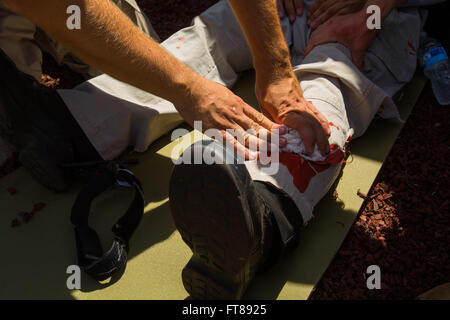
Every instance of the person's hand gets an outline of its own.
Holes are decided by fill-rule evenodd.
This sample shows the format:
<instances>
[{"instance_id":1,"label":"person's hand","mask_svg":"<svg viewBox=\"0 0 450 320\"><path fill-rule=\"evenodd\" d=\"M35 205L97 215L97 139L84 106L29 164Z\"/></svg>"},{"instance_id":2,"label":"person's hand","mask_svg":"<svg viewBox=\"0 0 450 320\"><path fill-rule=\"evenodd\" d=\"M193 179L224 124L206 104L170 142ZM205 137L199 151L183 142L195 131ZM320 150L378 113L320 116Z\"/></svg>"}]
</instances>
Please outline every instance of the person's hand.
<instances>
[{"instance_id":1,"label":"person's hand","mask_svg":"<svg viewBox=\"0 0 450 320\"><path fill-rule=\"evenodd\" d=\"M295 75L292 72L291 75L275 81L267 81L266 77L257 77L256 88L256 93L264 114L273 119L275 122L284 124L297 130L301 136L305 144L306 152L312 154L316 144L323 155L326 155L329 151L329 145L328 138L330 131L327 119L309 102L303 96L299 82Z\"/></svg>"},{"instance_id":2,"label":"person's hand","mask_svg":"<svg viewBox=\"0 0 450 320\"><path fill-rule=\"evenodd\" d=\"M303 13L303 0L277 0L277 5L279 17L282 18L286 15L291 23L295 22L296 16L301 16Z\"/></svg>"},{"instance_id":3,"label":"person's hand","mask_svg":"<svg viewBox=\"0 0 450 320\"><path fill-rule=\"evenodd\" d=\"M239 154L247 159L256 159L258 155L256 151L248 149L251 145L260 148L263 144L270 148L270 143L279 143L274 141L270 141L271 135L271 130L278 129L280 135L285 133L286 129L282 125L274 123L265 116L247 104L239 97L224 86L201 77L197 77L194 83L187 89L187 93L176 103L179 113L188 124L193 125L194 121L202 121L202 128L205 132L208 129L217 129L222 136L224 142L229 141L233 143L235 150ZM237 138L226 131L228 129L234 129ZM283 148L286 142L280 137L279 146ZM268 141L262 140L260 134L266 137Z\"/></svg>"},{"instance_id":4,"label":"person's hand","mask_svg":"<svg viewBox=\"0 0 450 320\"><path fill-rule=\"evenodd\" d=\"M367 18L365 12L362 10L358 12L346 15L335 16L331 18L326 22L318 27L311 35L306 49L304 54L305 58L311 51L315 47L322 44L333 42L340 43L348 48L351 53L353 63L362 71L364 57L365 53L372 43L376 36L376 29L372 30L367 28L366 22Z\"/></svg>"},{"instance_id":5,"label":"person's hand","mask_svg":"<svg viewBox=\"0 0 450 320\"><path fill-rule=\"evenodd\" d=\"M353 13L358 11L362 9L367 1L368 0L316 0L307 11L308 25L313 29L317 28L320 25L325 22L332 17L336 15L341 15Z\"/></svg>"}]
</instances>

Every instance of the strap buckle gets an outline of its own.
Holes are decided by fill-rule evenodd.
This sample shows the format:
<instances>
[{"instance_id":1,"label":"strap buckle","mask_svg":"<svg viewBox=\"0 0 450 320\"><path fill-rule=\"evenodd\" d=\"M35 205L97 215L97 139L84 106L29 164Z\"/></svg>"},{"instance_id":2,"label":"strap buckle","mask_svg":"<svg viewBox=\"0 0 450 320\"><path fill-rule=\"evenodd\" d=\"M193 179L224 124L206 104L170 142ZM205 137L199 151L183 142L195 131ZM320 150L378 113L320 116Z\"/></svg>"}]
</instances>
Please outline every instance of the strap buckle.
<instances>
[{"instance_id":1,"label":"strap buckle","mask_svg":"<svg viewBox=\"0 0 450 320\"><path fill-rule=\"evenodd\" d=\"M84 271L98 281L104 280L118 274L120 271L125 269L127 258L128 244L131 237L138 226L143 215L145 206L144 195L141 184L131 171L123 168L123 164L128 164L137 163L137 160L129 160L125 161L99 161L84 163L71 164L70 168L95 167L99 167L97 173L80 193L77 197L72 209L71 220L75 228L75 235L76 239L79 265ZM104 255L97 233L93 229L89 227L88 220L91 204L94 199L114 184L135 189L135 194L134 199L127 210L123 215L115 224L112 229L115 238L109 250Z\"/></svg>"}]
</instances>

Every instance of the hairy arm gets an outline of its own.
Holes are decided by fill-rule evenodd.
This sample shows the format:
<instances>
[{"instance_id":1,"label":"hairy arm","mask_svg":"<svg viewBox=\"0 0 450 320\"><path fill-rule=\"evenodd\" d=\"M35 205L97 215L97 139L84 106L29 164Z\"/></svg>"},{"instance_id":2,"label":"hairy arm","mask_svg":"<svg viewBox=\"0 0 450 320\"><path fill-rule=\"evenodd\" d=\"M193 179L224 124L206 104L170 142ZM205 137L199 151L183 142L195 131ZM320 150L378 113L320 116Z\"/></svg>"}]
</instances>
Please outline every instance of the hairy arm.
<instances>
[{"instance_id":1,"label":"hairy arm","mask_svg":"<svg viewBox=\"0 0 450 320\"><path fill-rule=\"evenodd\" d=\"M233 142L236 149L247 158L255 158L256 154L246 148L256 139L256 144L262 143L257 136L246 134L248 129L256 131L282 128L259 113L225 87L200 76L167 52L158 44L135 27L131 20L123 14L117 6L110 1L102 0L2 0L11 10L30 19L82 60L117 79L156 95L172 102L186 122L192 125L194 121L202 121L204 130L212 128L219 130L227 138L226 129L233 129L245 136L245 144L240 144L236 138ZM72 5L78 5L81 10L81 30L69 30L66 26L67 8Z\"/></svg>"},{"instance_id":2,"label":"hairy arm","mask_svg":"<svg viewBox=\"0 0 450 320\"><path fill-rule=\"evenodd\" d=\"M248 42L253 56L253 61L256 71L270 77L280 78L291 75L291 67L289 50L286 44L277 13L275 2L270 0L248 0L244 1L238 0L228 0L240 24Z\"/></svg>"},{"instance_id":3,"label":"hairy arm","mask_svg":"<svg viewBox=\"0 0 450 320\"><path fill-rule=\"evenodd\" d=\"M18 14L28 17L83 61L116 78L171 101L178 100L177 94L188 87L191 82L195 81L196 75L187 67L166 52L155 42L137 29L131 21L111 1L85 0L23 0L19 1L9 0L4 0L5 4ZM81 9L81 30L69 30L66 26L66 19L70 16L65 12L70 5L78 5Z\"/></svg>"},{"instance_id":4,"label":"hairy arm","mask_svg":"<svg viewBox=\"0 0 450 320\"><path fill-rule=\"evenodd\" d=\"M316 144L324 155L329 151L329 147L327 135L330 133L327 121L314 106L305 99L298 81L292 70L289 50L285 41L277 13L276 1L270 0L228 0L243 30L252 53L256 76L256 94L261 105L263 112L279 123L285 124L293 128L297 129L305 142L307 152L311 154Z\"/></svg>"}]
</instances>

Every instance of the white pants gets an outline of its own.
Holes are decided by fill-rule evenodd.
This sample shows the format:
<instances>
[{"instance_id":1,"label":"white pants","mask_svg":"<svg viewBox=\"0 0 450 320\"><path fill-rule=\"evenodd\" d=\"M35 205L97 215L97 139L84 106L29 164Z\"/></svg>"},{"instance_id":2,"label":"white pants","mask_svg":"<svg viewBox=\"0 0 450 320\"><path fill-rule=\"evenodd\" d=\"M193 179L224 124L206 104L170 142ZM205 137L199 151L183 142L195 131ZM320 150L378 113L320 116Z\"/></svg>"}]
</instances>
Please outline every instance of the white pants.
<instances>
[{"instance_id":1,"label":"white pants","mask_svg":"<svg viewBox=\"0 0 450 320\"><path fill-rule=\"evenodd\" d=\"M418 48L421 24L420 16L415 8L403 11L394 10L383 23L381 31L366 54L363 74L352 64L349 50L339 44L329 44L318 46L303 61L303 53L311 32L306 24L306 15L297 18L294 24L290 24L286 17L282 22L283 31L291 52L292 63L306 98L311 101L333 125L330 143L336 146L336 153L323 164L315 164L290 154L280 155L281 163L279 173L270 176L263 173L256 162L247 162L247 167L253 179L270 182L291 196L299 208L305 222L311 220L314 206L328 190L339 173L341 157L348 139L362 136L377 112L383 117L397 117L398 113L391 97L412 78L416 65L416 54L412 48ZM121 82L107 75L100 75L70 90L58 91L72 113L98 152L106 159L115 158L130 145L137 151L144 151L155 140L180 124L182 120L173 105L167 101ZM194 19L192 25L177 32L160 44L169 52L204 77L230 87L237 81L239 73L252 68L252 57L241 30L227 2L222 0ZM305 1L307 8L315 1Z\"/></svg>"}]
</instances>

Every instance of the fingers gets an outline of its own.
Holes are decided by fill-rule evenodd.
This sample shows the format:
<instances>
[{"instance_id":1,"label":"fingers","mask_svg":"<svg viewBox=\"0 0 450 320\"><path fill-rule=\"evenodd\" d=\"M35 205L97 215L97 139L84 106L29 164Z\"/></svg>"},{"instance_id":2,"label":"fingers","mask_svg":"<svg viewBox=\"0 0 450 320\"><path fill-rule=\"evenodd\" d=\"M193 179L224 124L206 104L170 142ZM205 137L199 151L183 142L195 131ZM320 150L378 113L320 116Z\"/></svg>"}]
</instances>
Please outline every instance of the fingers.
<instances>
[{"instance_id":1,"label":"fingers","mask_svg":"<svg viewBox=\"0 0 450 320\"><path fill-rule=\"evenodd\" d=\"M354 8L352 7L343 7L339 9L338 8L335 14L336 15L342 15L349 14L355 12Z\"/></svg>"},{"instance_id":2,"label":"fingers","mask_svg":"<svg viewBox=\"0 0 450 320\"><path fill-rule=\"evenodd\" d=\"M273 150L277 150L284 146L279 146L275 149L275 146L270 142L269 133L268 131L263 130L257 133L246 130L245 131L241 128L238 127L233 130L227 130L223 131L223 135L226 140L226 144L231 147L232 146L235 152L241 157L247 160L254 160L258 159L261 153L265 154Z\"/></svg>"},{"instance_id":3,"label":"fingers","mask_svg":"<svg viewBox=\"0 0 450 320\"><path fill-rule=\"evenodd\" d=\"M338 2L337 3L331 4L331 6L325 8L320 10L321 11L317 10L315 15L312 16L309 20L309 24L312 29L316 28L323 23L333 16L337 14L340 8L341 10L342 4Z\"/></svg>"},{"instance_id":4,"label":"fingers","mask_svg":"<svg viewBox=\"0 0 450 320\"><path fill-rule=\"evenodd\" d=\"M274 130L278 130L278 137L285 134L287 130L285 126L281 124L277 124L273 122L260 112L249 106L244 108L244 113L253 121L259 126L256 132L261 131L259 130L264 130L268 132L268 137L271 137ZM272 143L279 143L280 148L286 146L286 141L284 138L280 137L278 142L272 141Z\"/></svg>"},{"instance_id":5,"label":"fingers","mask_svg":"<svg viewBox=\"0 0 450 320\"><path fill-rule=\"evenodd\" d=\"M292 112L287 115L285 119L286 125L297 130L302 138L305 146L305 150L309 155L313 154L316 145L317 145L321 154L325 156L329 152L329 148L328 137L326 133L317 119L311 114L303 114Z\"/></svg>"},{"instance_id":6,"label":"fingers","mask_svg":"<svg viewBox=\"0 0 450 320\"><path fill-rule=\"evenodd\" d=\"M244 114L255 122L260 126L264 128L264 129L271 130L278 129L280 130L280 134L284 134L285 132L285 128L282 124L277 124L269 119L266 115L258 111L250 106L246 105L243 109Z\"/></svg>"},{"instance_id":7,"label":"fingers","mask_svg":"<svg viewBox=\"0 0 450 320\"><path fill-rule=\"evenodd\" d=\"M308 8L307 15L308 18L314 13L324 0L317 0Z\"/></svg>"},{"instance_id":8,"label":"fingers","mask_svg":"<svg viewBox=\"0 0 450 320\"><path fill-rule=\"evenodd\" d=\"M313 127L314 126L308 125L300 129L300 128L297 129L299 132L303 140L305 148L305 150L308 155L312 155L314 152L315 147L316 143L315 131Z\"/></svg>"},{"instance_id":9,"label":"fingers","mask_svg":"<svg viewBox=\"0 0 450 320\"><path fill-rule=\"evenodd\" d=\"M247 160L257 160L261 152L270 152L273 148L273 143L279 143L277 148L282 148L287 144L286 140L278 135L274 134L249 118L243 117L237 120L233 130L222 130L223 135L226 140L227 145L234 148L235 152L241 157ZM299 132L304 142L306 152L310 155L314 153L316 144L322 155L329 154L329 144L328 140L329 128L327 125L328 132L324 130L323 117L317 110L313 113L308 113L301 115L295 112L289 113L289 117L286 117L285 123ZM286 129L283 125L280 129L280 135L286 133ZM272 128L278 128L275 123ZM278 141L273 141L273 139L278 139Z\"/></svg>"},{"instance_id":10,"label":"fingers","mask_svg":"<svg viewBox=\"0 0 450 320\"><path fill-rule=\"evenodd\" d=\"M292 23L295 21L296 17L296 11L295 6L293 0L285 0L283 1L285 10L290 22Z\"/></svg>"},{"instance_id":11,"label":"fingers","mask_svg":"<svg viewBox=\"0 0 450 320\"><path fill-rule=\"evenodd\" d=\"M294 2L296 10L297 15L300 16L303 14L303 0L294 0Z\"/></svg>"},{"instance_id":12,"label":"fingers","mask_svg":"<svg viewBox=\"0 0 450 320\"><path fill-rule=\"evenodd\" d=\"M311 21L318 17L320 15L325 11L327 7L327 2L328 4L329 0L316 0L311 6L308 10L307 17L308 15L308 20Z\"/></svg>"},{"instance_id":13,"label":"fingers","mask_svg":"<svg viewBox=\"0 0 450 320\"><path fill-rule=\"evenodd\" d=\"M318 42L317 44L315 40L314 42L314 38L311 37L309 41L308 42L307 47L305 49L304 53L304 57L306 57L314 48L314 47L318 45Z\"/></svg>"},{"instance_id":14,"label":"fingers","mask_svg":"<svg viewBox=\"0 0 450 320\"><path fill-rule=\"evenodd\" d=\"M277 1L277 6L278 14L280 19L284 18L284 7L282 1L283 0L277 0L276 3Z\"/></svg>"},{"instance_id":15,"label":"fingers","mask_svg":"<svg viewBox=\"0 0 450 320\"><path fill-rule=\"evenodd\" d=\"M278 0L276 1L277 5L278 14L280 18L284 18L285 14L288 16L290 22L292 23L296 20L296 16L301 16L303 13L303 0Z\"/></svg>"},{"instance_id":16,"label":"fingers","mask_svg":"<svg viewBox=\"0 0 450 320\"><path fill-rule=\"evenodd\" d=\"M249 149L245 147L245 144L238 140L236 136L233 135L227 131L222 131L226 146L231 147L233 148L235 153L242 158L246 160L256 160L258 157L258 152L254 150L249 150Z\"/></svg>"},{"instance_id":17,"label":"fingers","mask_svg":"<svg viewBox=\"0 0 450 320\"><path fill-rule=\"evenodd\" d=\"M328 120L322 114L318 109L316 109L314 105L309 101L308 102L308 106L309 108L313 113L321 125L323 130L325 133L325 134L329 136L331 133Z\"/></svg>"},{"instance_id":18,"label":"fingers","mask_svg":"<svg viewBox=\"0 0 450 320\"><path fill-rule=\"evenodd\" d=\"M271 143L276 143L283 148L283 142L285 145L285 140L280 140L279 134L275 134L275 131L270 131L257 123L248 117L243 117L235 120L239 127L235 128L235 131L239 141L248 148L255 150L261 150L262 147L266 150L271 150ZM274 124L270 130L278 129L281 126ZM273 139L278 139L278 141L274 141ZM283 130L285 130L283 126Z\"/></svg>"},{"instance_id":19,"label":"fingers","mask_svg":"<svg viewBox=\"0 0 450 320\"><path fill-rule=\"evenodd\" d=\"M321 8L323 3L327 1L328 0L316 0L308 9L307 14L308 20L316 13L319 8Z\"/></svg>"},{"instance_id":20,"label":"fingers","mask_svg":"<svg viewBox=\"0 0 450 320\"><path fill-rule=\"evenodd\" d=\"M227 130L226 136L233 141L233 145L235 150L238 154L246 159L254 159L258 155L260 151L266 152L272 150L274 143L278 145L278 148L286 145L286 139L279 137L287 131L284 125L274 123L262 114L250 106L242 102L241 106L243 111L236 114L231 114L226 118L230 119L233 125L227 125L228 128L233 130ZM273 130L279 130L277 132Z\"/></svg>"},{"instance_id":21,"label":"fingers","mask_svg":"<svg viewBox=\"0 0 450 320\"><path fill-rule=\"evenodd\" d=\"M315 126L314 128L315 130L316 142L318 147L321 154L324 155L328 154L330 150L329 151L329 146L328 137L323 128L319 126Z\"/></svg>"},{"instance_id":22,"label":"fingers","mask_svg":"<svg viewBox=\"0 0 450 320\"><path fill-rule=\"evenodd\" d=\"M333 34L328 31L331 30L325 26L329 23L323 24L318 27L312 34L310 38L307 46L304 53L304 57L305 57L311 52L313 48L321 44L332 42L336 42L336 38Z\"/></svg>"},{"instance_id":23,"label":"fingers","mask_svg":"<svg viewBox=\"0 0 450 320\"><path fill-rule=\"evenodd\" d=\"M320 25L325 22L332 17L338 15L343 15L353 13L363 8L366 1L354 0L316 0L313 4L308 10L307 14L308 20L308 25L313 29L317 28Z\"/></svg>"}]
</instances>

